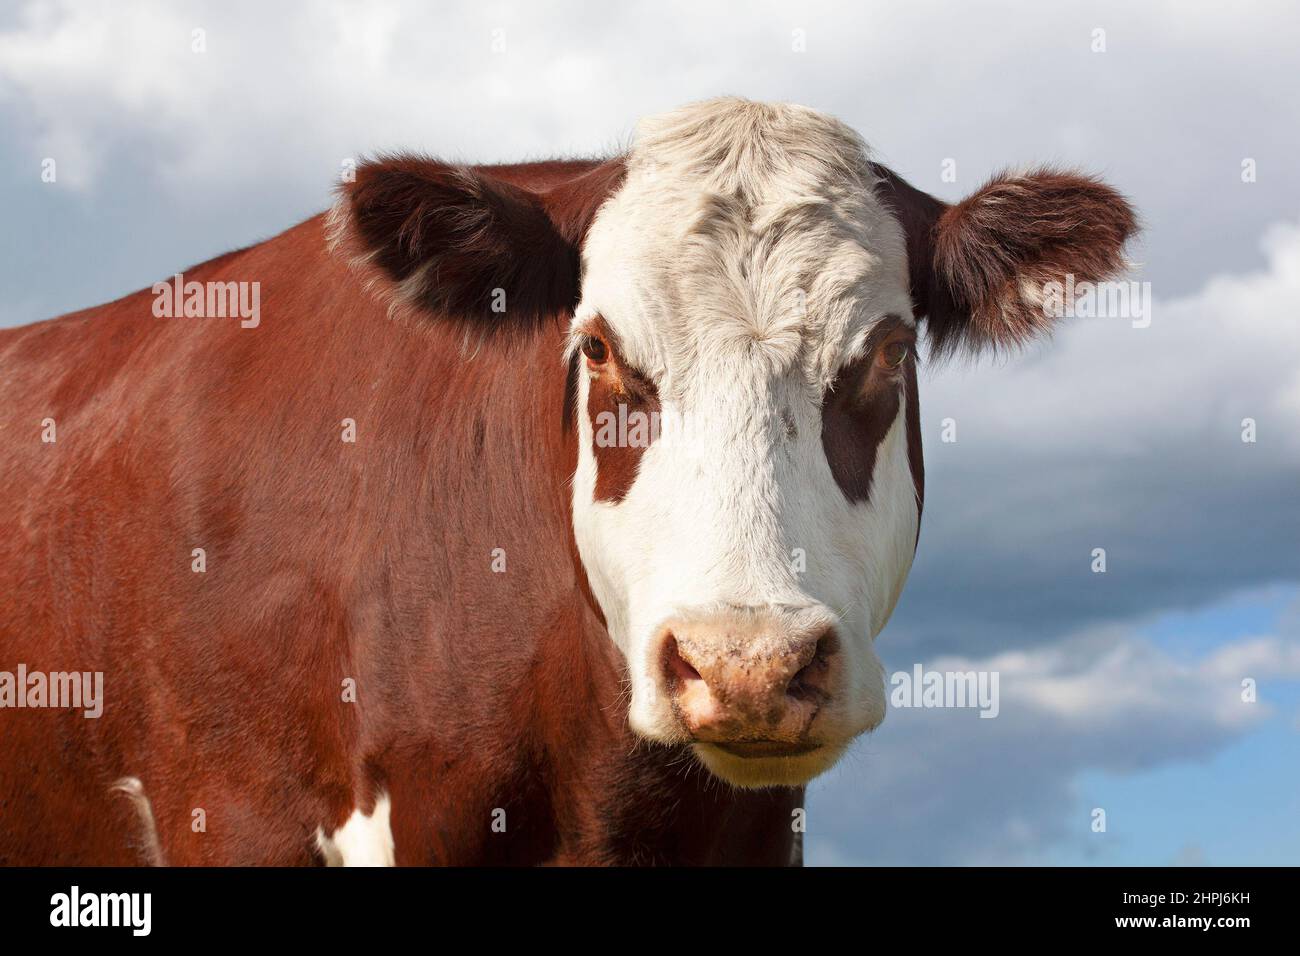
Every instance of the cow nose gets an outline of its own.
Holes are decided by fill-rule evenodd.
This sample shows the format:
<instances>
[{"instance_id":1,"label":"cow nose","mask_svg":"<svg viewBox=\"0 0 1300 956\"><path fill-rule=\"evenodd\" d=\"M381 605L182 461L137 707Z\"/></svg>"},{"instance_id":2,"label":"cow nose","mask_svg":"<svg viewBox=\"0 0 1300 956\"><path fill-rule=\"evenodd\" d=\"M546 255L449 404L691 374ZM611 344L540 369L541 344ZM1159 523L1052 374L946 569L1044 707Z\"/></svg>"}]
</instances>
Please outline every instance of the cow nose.
<instances>
[{"instance_id":1,"label":"cow nose","mask_svg":"<svg viewBox=\"0 0 1300 956\"><path fill-rule=\"evenodd\" d=\"M694 741L713 743L744 756L773 756L796 753L809 747L808 732L822 705L829 699L836 666L837 637L833 627L822 624L810 627L792 627L778 615L744 611L671 622L663 629L662 677L678 718Z\"/></svg>"}]
</instances>

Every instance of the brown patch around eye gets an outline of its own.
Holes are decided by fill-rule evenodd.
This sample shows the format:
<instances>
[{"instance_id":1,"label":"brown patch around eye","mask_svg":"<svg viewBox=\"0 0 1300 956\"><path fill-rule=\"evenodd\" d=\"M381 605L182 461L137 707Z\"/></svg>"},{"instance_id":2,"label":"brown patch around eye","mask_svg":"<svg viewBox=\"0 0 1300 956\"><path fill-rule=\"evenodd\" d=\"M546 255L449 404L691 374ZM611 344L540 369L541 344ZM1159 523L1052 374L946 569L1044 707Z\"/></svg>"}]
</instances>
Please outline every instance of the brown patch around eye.
<instances>
[{"instance_id":1,"label":"brown patch around eye","mask_svg":"<svg viewBox=\"0 0 1300 956\"><path fill-rule=\"evenodd\" d=\"M915 395L915 366L907 361L911 354L912 340L909 327L898 318L884 319L869 336L863 356L841 370L825 399L822 418L822 439L824 452L836 483L851 502L868 501L878 449L898 415L905 393ZM914 402L908 402L909 455L913 430L910 422L918 413Z\"/></svg>"},{"instance_id":2,"label":"brown patch around eye","mask_svg":"<svg viewBox=\"0 0 1300 956\"><path fill-rule=\"evenodd\" d=\"M626 496L637 476L642 455L657 437L660 424L660 402L656 387L650 379L628 366L614 347L611 332L602 318L598 317L589 322L582 349L587 361L580 373L588 376L587 412L592 429L592 450L597 469L594 500L617 503ZM594 338L605 346L604 351L597 349L598 361L587 351L586 342Z\"/></svg>"}]
</instances>

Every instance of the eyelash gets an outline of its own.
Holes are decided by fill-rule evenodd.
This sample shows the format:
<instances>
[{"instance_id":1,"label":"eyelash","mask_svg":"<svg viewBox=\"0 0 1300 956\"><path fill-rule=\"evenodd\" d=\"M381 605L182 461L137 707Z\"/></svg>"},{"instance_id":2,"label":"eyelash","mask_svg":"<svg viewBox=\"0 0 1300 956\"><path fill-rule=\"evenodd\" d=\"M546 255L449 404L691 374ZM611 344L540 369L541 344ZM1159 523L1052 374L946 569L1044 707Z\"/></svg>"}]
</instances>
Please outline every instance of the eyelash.
<instances>
[{"instance_id":1,"label":"eyelash","mask_svg":"<svg viewBox=\"0 0 1300 956\"><path fill-rule=\"evenodd\" d=\"M877 353L877 358L881 367L892 372L901 369L913 355L914 350L912 344L901 340L894 340L883 344ZM897 362L891 363L885 359L886 351L895 346L901 346L903 351Z\"/></svg>"},{"instance_id":2,"label":"eyelash","mask_svg":"<svg viewBox=\"0 0 1300 956\"><path fill-rule=\"evenodd\" d=\"M579 344L579 349L590 363L597 365L603 364L609 359L609 346L598 336L587 334L582 337Z\"/></svg>"}]
</instances>

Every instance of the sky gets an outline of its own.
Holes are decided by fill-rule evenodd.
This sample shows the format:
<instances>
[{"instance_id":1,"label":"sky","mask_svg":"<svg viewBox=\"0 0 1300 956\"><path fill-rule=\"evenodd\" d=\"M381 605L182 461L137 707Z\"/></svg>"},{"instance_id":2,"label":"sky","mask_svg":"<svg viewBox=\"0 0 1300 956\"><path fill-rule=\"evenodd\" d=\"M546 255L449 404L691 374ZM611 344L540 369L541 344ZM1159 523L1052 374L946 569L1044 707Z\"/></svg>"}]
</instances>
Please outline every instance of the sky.
<instances>
[{"instance_id":1,"label":"sky","mask_svg":"<svg viewBox=\"0 0 1300 956\"><path fill-rule=\"evenodd\" d=\"M266 238L325 207L345 161L402 148L473 162L610 153L627 143L637 118L720 93L803 103L832 113L861 132L877 156L922 189L956 201L998 170L1052 162L1099 173L1130 197L1144 222L1129 279L1150 284L1151 322L1079 317L1019 355L925 367L920 395L928 490L918 557L899 608L877 643L886 668L997 672L1001 698L996 719L962 708L898 709L810 791L807 854L810 864L1300 864L1300 317L1300 96L1300 18L1283 3L753 3L504 3L0 2L0 9L0 326L27 323L111 299L227 250ZM1106 572L1093 572L1095 548L1105 548ZM1245 418L1255 421L1255 442L1241 440ZM45 160L55 160L56 181L42 181Z\"/></svg>"}]
</instances>

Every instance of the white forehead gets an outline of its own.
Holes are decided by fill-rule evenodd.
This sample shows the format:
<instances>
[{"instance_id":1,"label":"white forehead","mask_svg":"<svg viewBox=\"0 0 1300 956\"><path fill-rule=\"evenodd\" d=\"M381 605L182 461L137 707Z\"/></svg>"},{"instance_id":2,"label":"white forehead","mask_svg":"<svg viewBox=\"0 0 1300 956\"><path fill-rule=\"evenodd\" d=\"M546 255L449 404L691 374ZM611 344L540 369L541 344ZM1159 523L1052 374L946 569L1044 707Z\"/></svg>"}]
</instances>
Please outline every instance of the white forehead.
<instances>
[{"instance_id":1,"label":"white forehead","mask_svg":"<svg viewBox=\"0 0 1300 956\"><path fill-rule=\"evenodd\" d=\"M661 391L688 389L701 366L721 362L778 376L799 370L810 385L825 386L860 345L871 324L888 314L911 318L905 242L900 224L875 196L866 148L854 132L837 120L804 107L719 98L641 121L628 157L625 183L596 216L584 247L583 297L575 318L577 326L599 313L609 323L628 359L659 379Z\"/></svg>"}]
</instances>

